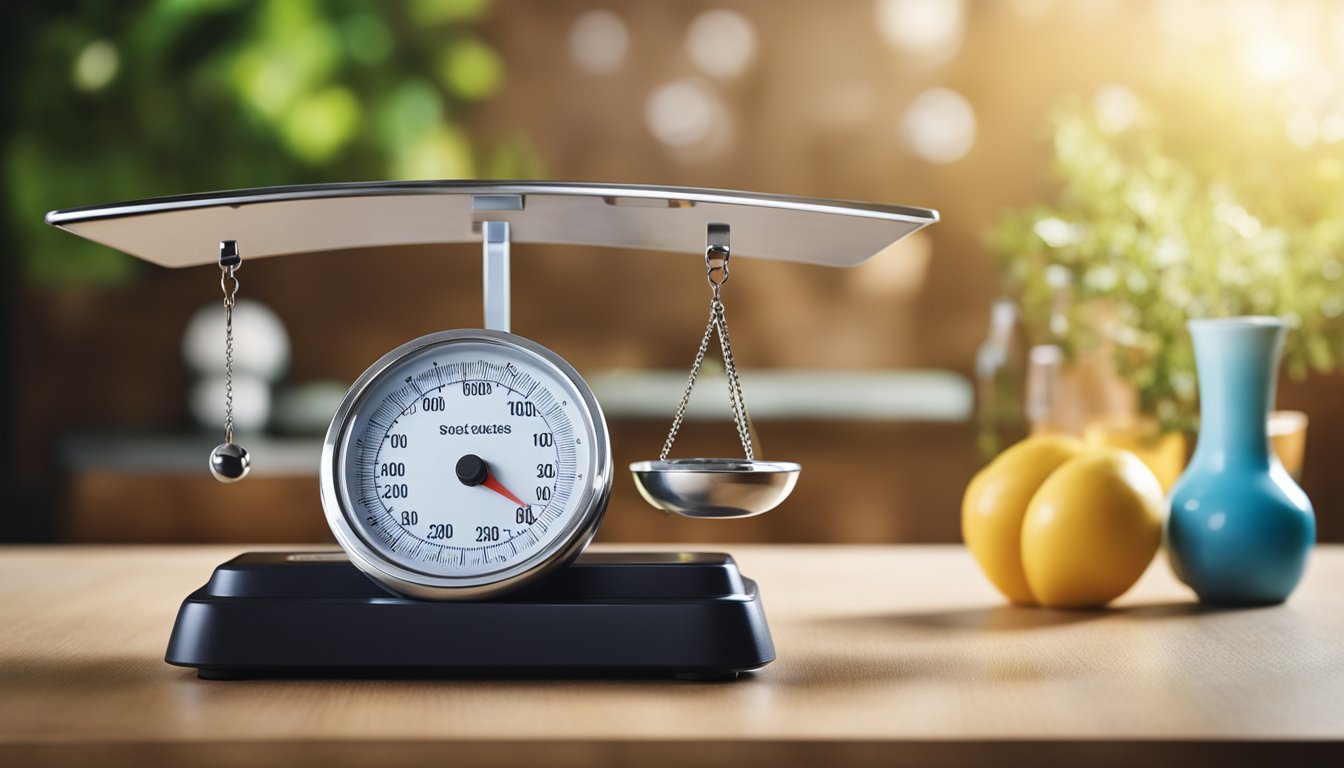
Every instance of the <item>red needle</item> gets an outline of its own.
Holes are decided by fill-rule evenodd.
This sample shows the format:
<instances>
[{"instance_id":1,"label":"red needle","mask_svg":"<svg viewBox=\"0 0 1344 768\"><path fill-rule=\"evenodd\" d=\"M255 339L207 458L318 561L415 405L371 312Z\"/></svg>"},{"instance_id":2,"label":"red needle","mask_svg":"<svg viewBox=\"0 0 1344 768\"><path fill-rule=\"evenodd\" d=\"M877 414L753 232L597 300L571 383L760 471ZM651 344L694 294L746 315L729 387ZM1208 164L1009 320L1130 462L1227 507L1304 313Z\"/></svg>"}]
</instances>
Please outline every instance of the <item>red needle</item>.
<instances>
[{"instance_id":1,"label":"red needle","mask_svg":"<svg viewBox=\"0 0 1344 768\"><path fill-rule=\"evenodd\" d=\"M501 484L492 474L488 474L482 485L487 488L512 502L519 508L525 508L529 506Z\"/></svg>"},{"instance_id":2,"label":"red needle","mask_svg":"<svg viewBox=\"0 0 1344 768\"><path fill-rule=\"evenodd\" d=\"M528 508L528 504L524 502L500 483L490 471L488 463L479 456L472 454L462 456L457 463L455 472L459 481L468 486L482 486L507 499L520 508Z\"/></svg>"}]
</instances>

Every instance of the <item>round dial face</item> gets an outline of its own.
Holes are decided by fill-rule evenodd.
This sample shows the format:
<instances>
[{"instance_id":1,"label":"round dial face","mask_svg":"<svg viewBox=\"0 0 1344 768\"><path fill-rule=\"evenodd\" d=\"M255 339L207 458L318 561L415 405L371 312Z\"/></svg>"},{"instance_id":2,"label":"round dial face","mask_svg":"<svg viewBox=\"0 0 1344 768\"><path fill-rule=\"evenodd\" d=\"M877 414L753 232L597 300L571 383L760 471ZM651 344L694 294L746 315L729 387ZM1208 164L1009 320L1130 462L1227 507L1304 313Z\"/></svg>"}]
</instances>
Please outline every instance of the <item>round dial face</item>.
<instances>
[{"instance_id":1,"label":"round dial face","mask_svg":"<svg viewBox=\"0 0 1344 768\"><path fill-rule=\"evenodd\" d=\"M324 453L323 500L334 534L358 567L399 593L435 598L481 597L518 586L572 559L593 536L607 501L611 479L608 440L601 413L586 384L562 359L535 343L506 333L487 331L450 331L423 337L387 354L357 381L331 424Z\"/></svg>"}]
</instances>

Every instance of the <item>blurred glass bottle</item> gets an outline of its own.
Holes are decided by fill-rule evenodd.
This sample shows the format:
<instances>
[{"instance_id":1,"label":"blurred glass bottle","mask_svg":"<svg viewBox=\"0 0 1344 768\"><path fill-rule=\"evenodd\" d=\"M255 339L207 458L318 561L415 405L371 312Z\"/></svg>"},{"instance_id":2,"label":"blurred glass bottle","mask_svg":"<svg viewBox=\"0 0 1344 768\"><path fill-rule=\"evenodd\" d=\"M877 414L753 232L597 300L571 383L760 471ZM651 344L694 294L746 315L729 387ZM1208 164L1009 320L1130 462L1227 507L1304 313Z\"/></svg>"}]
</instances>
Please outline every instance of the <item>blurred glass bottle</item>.
<instances>
[{"instance_id":1,"label":"blurred glass bottle","mask_svg":"<svg viewBox=\"0 0 1344 768\"><path fill-rule=\"evenodd\" d=\"M1060 346L1050 344L1033 346L1029 351L1025 390L1025 411L1031 435L1062 434L1072 434L1060 412L1060 394L1064 364L1064 353Z\"/></svg>"},{"instance_id":2,"label":"blurred glass bottle","mask_svg":"<svg viewBox=\"0 0 1344 768\"><path fill-rule=\"evenodd\" d=\"M1024 391L1026 371L1026 345L1017 305L1009 299L998 299L991 307L988 335L977 351L975 362L977 413L977 445L983 457L990 458L1027 434L1027 420L1024 411Z\"/></svg>"},{"instance_id":3,"label":"blurred glass bottle","mask_svg":"<svg viewBox=\"0 0 1344 768\"><path fill-rule=\"evenodd\" d=\"M1049 335L1047 342L1029 348L1025 381L1025 413L1031 435L1058 434L1074 434L1067 411L1068 399L1064 395L1066 358L1063 343L1070 333L1069 310L1072 304L1071 277L1067 269L1058 265L1047 268L1046 282L1052 287L1052 298L1047 327Z\"/></svg>"}]
</instances>

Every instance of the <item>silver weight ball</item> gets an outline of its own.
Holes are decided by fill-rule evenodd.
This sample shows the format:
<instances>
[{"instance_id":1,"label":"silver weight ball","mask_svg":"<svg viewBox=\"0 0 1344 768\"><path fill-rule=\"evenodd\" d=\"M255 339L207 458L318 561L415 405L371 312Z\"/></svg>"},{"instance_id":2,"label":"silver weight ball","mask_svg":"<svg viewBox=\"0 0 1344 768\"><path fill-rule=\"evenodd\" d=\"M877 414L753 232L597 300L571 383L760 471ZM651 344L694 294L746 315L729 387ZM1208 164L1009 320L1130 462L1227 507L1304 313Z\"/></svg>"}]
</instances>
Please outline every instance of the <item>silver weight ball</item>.
<instances>
[{"instance_id":1,"label":"silver weight ball","mask_svg":"<svg viewBox=\"0 0 1344 768\"><path fill-rule=\"evenodd\" d=\"M210 471L217 480L224 483L232 483L243 479L248 473L250 469L250 458L248 452L240 445L233 443L224 443L213 449L210 456Z\"/></svg>"}]
</instances>

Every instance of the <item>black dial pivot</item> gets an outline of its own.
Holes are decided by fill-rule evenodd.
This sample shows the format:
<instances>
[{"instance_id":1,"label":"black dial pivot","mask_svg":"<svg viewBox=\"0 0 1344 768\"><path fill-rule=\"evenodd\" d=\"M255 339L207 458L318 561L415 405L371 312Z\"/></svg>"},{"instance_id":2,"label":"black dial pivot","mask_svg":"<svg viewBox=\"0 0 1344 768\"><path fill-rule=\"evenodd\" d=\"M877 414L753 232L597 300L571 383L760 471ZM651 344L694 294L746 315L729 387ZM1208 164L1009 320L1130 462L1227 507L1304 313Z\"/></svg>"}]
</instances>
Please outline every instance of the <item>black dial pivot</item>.
<instances>
[{"instance_id":1,"label":"black dial pivot","mask_svg":"<svg viewBox=\"0 0 1344 768\"><path fill-rule=\"evenodd\" d=\"M478 486L485 482L489 475L489 467L485 460L474 454L466 454L458 460L455 470L458 480L468 486Z\"/></svg>"}]
</instances>

